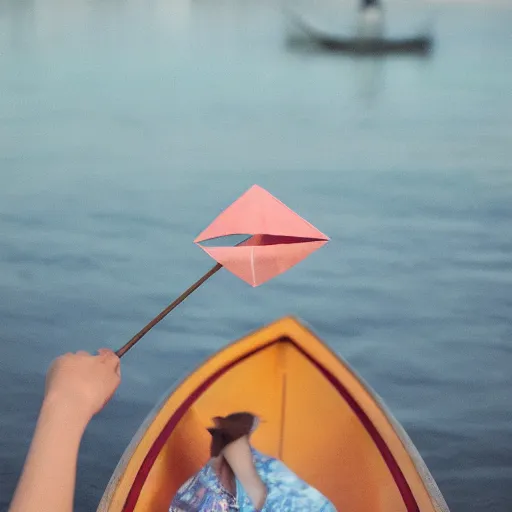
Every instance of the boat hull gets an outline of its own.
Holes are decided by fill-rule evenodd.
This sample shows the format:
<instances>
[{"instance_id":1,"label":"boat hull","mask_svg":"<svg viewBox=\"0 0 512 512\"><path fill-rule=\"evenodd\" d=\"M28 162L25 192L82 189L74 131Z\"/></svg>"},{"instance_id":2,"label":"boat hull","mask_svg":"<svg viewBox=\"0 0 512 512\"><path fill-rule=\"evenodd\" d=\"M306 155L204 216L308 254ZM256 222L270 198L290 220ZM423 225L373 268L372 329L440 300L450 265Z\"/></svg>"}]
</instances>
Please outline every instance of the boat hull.
<instances>
[{"instance_id":1,"label":"boat hull","mask_svg":"<svg viewBox=\"0 0 512 512\"><path fill-rule=\"evenodd\" d=\"M310 330L293 318L284 318L242 339L217 353L191 374L161 402L139 430L115 471L98 508L100 512L167 512L171 500L180 486L207 462L210 438L206 429L214 416L240 411L254 412L262 419L253 437L254 446L263 452L281 459L296 473L327 496L340 511L365 512L446 512L448 508L423 461L405 433L378 398L348 366L325 346Z\"/></svg>"},{"instance_id":2,"label":"boat hull","mask_svg":"<svg viewBox=\"0 0 512 512\"><path fill-rule=\"evenodd\" d=\"M356 35L345 37L327 33L310 26L295 14L288 13L288 18L291 23L290 28L298 29L287 35L286 42L291 49L308 49L315 48L323 51L336 52L357 55L415 54L426 55L433 50L433 38L428 34L421 34L399 37L389 37L384 34L384 24L383 15L379 9L371 9L360 14Z\"/></svg>"},{"instance_id":3,"label":"boat hull","mask_svg":"<svg viewBox=\"0 0 512 512\"><path fill-rule=\"evenodd\" d=\"M311 37L308 41L290 40L289 43L292 46L303 46L312 44L327 51L359 55L408 54L412 53L423 54L428 54L432 48L432 41L430 37L426 36L397 39L375 38L340 38L325 36L320 37Z\"/></svg>"}]
</instances>

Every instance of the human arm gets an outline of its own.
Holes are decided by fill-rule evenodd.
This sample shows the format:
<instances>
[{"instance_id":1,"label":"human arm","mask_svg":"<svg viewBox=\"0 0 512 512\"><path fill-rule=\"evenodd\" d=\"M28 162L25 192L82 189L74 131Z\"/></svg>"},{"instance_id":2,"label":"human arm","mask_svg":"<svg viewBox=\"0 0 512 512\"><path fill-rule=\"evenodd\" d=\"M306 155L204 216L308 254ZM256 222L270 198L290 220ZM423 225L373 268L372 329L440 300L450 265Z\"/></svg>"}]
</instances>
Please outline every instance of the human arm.
<instances>
[{"instance_id":1,"label":"human arm","mask_svg":"<svg viewBox=\"0 0 512 512\"><path fill-rule=\"evenodd\" d=\"M91 355L85 352L64 355L56 359L48 371L45 394L33 438L18 485L8 512L73 512L73 507L78 453L81 440L86 427L94 415L102 409L112 396L120 383L120 360L111 350L101 349L98 355Z\"/></svg>"},{"instance_id":2,"label":"human arm","mask_svg":"<svg viewBox=\"0 0 512 512\"><path fill-rule=\"evenodd\" d=\"M243 436L227 445L223 451L223 455L229 465L250 499L255 510L259 511L263 511L267 496L267 489L265 484L259 475L254 464L250 444L247 436Z\"/></svg>"}]
</instances>

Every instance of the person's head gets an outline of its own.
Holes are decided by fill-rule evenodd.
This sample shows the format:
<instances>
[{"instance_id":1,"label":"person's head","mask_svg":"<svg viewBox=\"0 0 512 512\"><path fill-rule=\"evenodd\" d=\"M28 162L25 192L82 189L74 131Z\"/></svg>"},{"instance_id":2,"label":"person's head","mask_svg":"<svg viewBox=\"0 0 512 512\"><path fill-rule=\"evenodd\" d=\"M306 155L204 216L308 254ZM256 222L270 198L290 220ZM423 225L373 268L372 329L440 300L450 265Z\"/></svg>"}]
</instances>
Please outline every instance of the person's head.
<instances>
[{"instance_id":1,"label":"person's head","mask_svg":"<svg viewBox=\"0 0 512 512\"><path fill-rule=\"evenodd\" d=\"M212 419L215 426L207 429L212 436L212 440L210 450L212 457L218 457L226 445L244 436L250 436L259 424L259 420L254 414L247 412L236 412L224 417L217 416Z\"/></svg>"}]
</instances>

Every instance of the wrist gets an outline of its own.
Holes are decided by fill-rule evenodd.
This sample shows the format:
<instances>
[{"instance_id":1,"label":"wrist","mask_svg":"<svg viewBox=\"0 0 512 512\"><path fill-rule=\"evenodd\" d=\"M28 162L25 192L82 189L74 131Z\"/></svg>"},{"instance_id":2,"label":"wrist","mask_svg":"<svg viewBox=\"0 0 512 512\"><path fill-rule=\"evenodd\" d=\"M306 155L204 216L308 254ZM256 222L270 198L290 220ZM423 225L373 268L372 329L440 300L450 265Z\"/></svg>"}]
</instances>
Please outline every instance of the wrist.
<instances>
[{"instance_id":1,"label":"wrist","mask_svg":"<svg viewBox=\"0 0 512 512\"><path fill-rule=\"evenodd\" d=\"M68 396L64 396L58 393L49 392L44 398L41 410L41 414L48 418L52 418L64 424L69 427L78 429L83 431L93 416L87 409L87 407L78 400Z\"/></svg>"}]
</instances>

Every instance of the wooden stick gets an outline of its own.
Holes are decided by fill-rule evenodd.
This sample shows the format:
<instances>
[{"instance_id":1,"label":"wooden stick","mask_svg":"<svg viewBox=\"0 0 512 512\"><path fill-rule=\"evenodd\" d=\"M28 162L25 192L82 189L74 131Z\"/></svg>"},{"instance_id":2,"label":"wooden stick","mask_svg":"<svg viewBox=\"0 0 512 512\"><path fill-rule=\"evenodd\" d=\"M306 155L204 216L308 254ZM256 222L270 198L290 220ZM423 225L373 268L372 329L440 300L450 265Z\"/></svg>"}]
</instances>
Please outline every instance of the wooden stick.
<instances>
[{"instance_id":1,"label":"wooden stick","mask_svg":"<svg viewBox=\"0 0 512 512\"><path fill-rule=\"evenodd\" d=\"M184 292L166 308L152 320L132 338L124 345L120 349L116 351L116 355L120 358L129 350L153 327L163 319L163 318L180 304L191 294L212 276L222 268L222 264L218 263L213 267L197 281Z\"/></svg>"}]
</instances>

